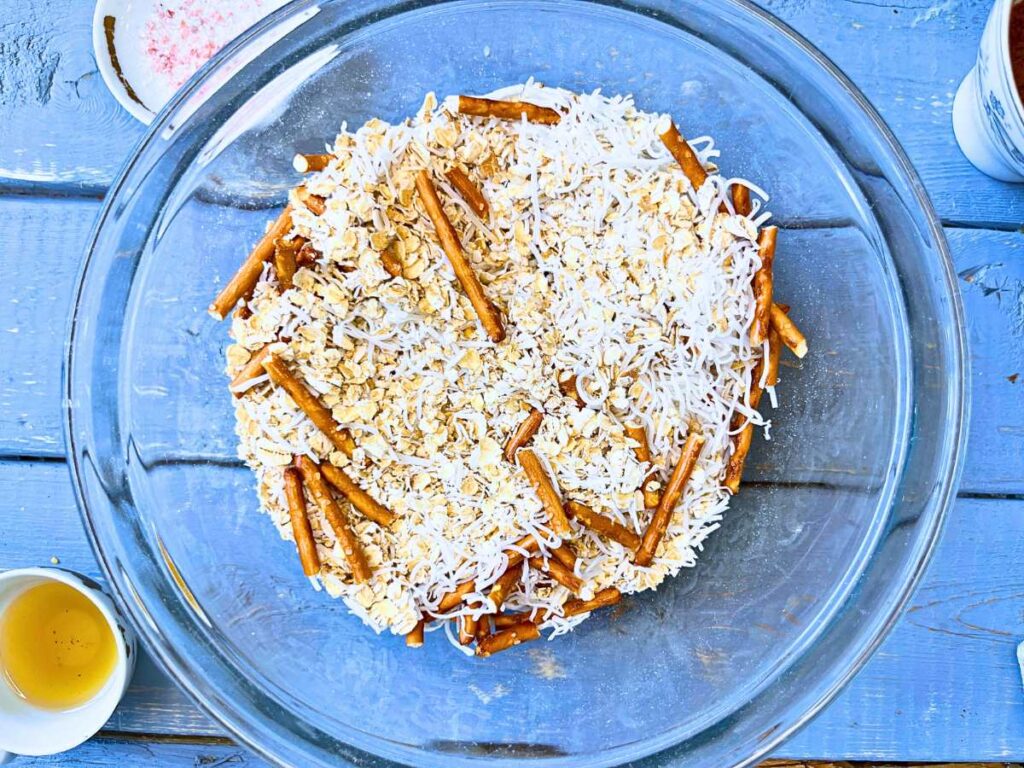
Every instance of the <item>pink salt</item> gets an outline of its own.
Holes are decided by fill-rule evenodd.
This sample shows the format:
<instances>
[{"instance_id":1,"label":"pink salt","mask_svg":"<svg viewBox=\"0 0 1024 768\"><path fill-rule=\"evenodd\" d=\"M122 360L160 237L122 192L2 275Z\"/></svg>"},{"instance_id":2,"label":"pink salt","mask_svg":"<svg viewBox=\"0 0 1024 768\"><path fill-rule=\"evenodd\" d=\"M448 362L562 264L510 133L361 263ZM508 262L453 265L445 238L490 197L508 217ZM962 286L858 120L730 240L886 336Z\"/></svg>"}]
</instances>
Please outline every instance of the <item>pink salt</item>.
<instances>
[{"instance_id":1,"label":"pink salt","mask_svg":"<svg viewBox=\"0 0 1024 768\"><path fill-rule=\"evenodd\" d=\"M154 11L144 26L143 43L148 61L154 73L175 88L182 84L224 45L259 20L283 4L284 0L167 0L155 4Z\"/></svg>"}]
</instances>

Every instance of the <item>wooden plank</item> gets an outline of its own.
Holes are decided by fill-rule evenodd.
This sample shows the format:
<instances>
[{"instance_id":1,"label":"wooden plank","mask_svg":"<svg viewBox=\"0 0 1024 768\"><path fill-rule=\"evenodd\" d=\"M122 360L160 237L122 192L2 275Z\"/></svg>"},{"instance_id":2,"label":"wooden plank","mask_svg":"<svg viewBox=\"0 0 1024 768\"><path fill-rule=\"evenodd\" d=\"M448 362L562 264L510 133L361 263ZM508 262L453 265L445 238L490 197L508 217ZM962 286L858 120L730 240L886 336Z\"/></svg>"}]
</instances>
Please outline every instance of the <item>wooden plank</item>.
<instances>
[{"instance_id":1,"label":"wooden plank","mask_svg":"<svg viewBox=\"0 0 1024 768\"><path fill-rule=\"evenodd\" d=\"M960 82L974 64L981 33L992 5L988 0L888 0L882 3L859 0L762 0L757 3L787 22L825 53L862 89L901 141L918 170L939 213L945 221L1016 228L1024 218L1024 198L1016 186L995 181L975 170L961 153L953 135L951 121L953 98Z\"/></svg>"},{"instance_id":2,"label":"wooden plank","mask_svg":"<svg viewBox=\"0 0 1024 768\"><path fill-rule=\"evenodd\" d=\"M1024 760L1024 692L1014 650L1021 638L1020 607L1024 592L1020 563L1024 561L1024 501L962 499L957 502L935 558L907 613L867 666L848 687L807 729L779 749L780 755L879 760Z\"/></svg>"},{"instance_id":3,"label":"wooden plank","mask_svg":"<svg viewBox=\"0 0 1024 768\"><path fill-rule=\"evenodd\" d=\"M972 409L968 447L961 492L1015 494L1024 492L1024 367L1024 233L984 233L968 230L949 230L947 234L960 278L961 294L964 301L971 356Z\"/></svg>"},{"instance_id":4,"label":"wooden plank","mask_svg":"<svg viewBox=\"0 0 1024 768\"><path fill-rule=\"evenodd\" d=\"M1020 634L1019 607L1024 591L1018 564L1024 559L1024 501L962 499L957 502L939 552L907 615L843 695L779 753L783 756L813 755L838 759L1024 760L1024 695L1013 651ZM96 576L97 567L81 530L63 463L55 462L0 462L0 520L0 569L46 563L56 554L64 566ZM217 735L223 734L144 660L130 692L109 727L123 732Z\"/></svg>"},{"instance_id":5,"label":"wooden plank","mask_svg":"<svg viewBox=\"0 0 1024 768\"><path fill-rule=\"evenodd\" d=\"M100 570L85 534L71 490L67 466L62 462L7 462L0 462L0 517L5 523L0 529L0 571L21 567L58 565L102 581ZM149 655L143 651L140 655L136 672L126 697L108 723L108 729L130 732L221 734L221 729L200 712L157 667Z\"/></svg>"},{"instance_id":6,"label":"wooden plank","mask_svg":"<svg viewBox=\"0 0 1024 768\"><path fill-rule=\"evenodd\" d=\"M19 255L7 260L7 279L0 283L0 335L5 353L5 365L0 368L0 456L62 457L60 376L65 325L77 269L99 205L87 200L0 197L0 217L9 224L0 230L0 251ZM958 269L965 275L961 283L971 340L974 411L963 490L981 493L1024 493L1024 479L1018 469L1024 458L1024 260L1024 237L1021 233L955 229L947 232ZM809 439L797 441L785 409L798 403L800 419L828 421L829 405L798 396L787 398L786 386L812 388L813 377L801 384L798 376L812 377L815 353L802 362L802 369L786 368L781 392L784 410L774 416L777 422L775 451L789 447L819 461L807 464L812 468L856 458L834 454L825 431L808 430ZM825 232L799 231L784 238L784 250L797 260L816 258L814 244L832 236ZM771 454L758 441L750 464L762 479L773 479ZM787 469L786 480L816 479L795 473L796 461ZM201 433L188 437L190 446L207 445ZM824 261L821 268L837 268L837 261ZM855 239L835 247L859 247ZM854 391L860 383L856 376L849 382ZM246 215L258 218L265 215L257 212ZM806 328L814 339L813 326Z\"/></svg>"},{"instance_id":7,"label":"wooden plank","mask_svg":"<svg viewBox=\"0 0 1024 768\"><path fill-rule=\"evenodd\" d=\"M857 0L760 0L761 5L787 22L834 59L865 92L895 131L920 171L942 217L952 221L1014 226L1024 218L1024 200L1012 186L996 182L975 171L957 150L950 125L953 93L973 62L980 33L991 4L988 0L868 3ZM89 29L92 9L89 4L65 0L25 8L13 0L0 0L0 12L20 22L0 27L0 50L10 54L0 58L0 91L8 95L0 103L0 114L5 126L5 140L0 146L0 184L14 185L50 183L69 191L95 195L101 193L144 130L109 95L93 63Z\"/></svg>"},{"instance_id":8,"label":"wooden plank","mask_svg":"<svg viewBox=\"0 0 1024 768\"><path fill-rule=\"evenodd\" d=\"M85 200L51 200L10 197L0 199L0 251L4 256L4 280L0 282L0 347L4 352L4 364L0 366L0 455L63 456L63 440L60 423L60 388L65 330L74 282L99 203Z\"/></svg>"},{"instance_id":9,"label":"wooden plank","mask_svg":"<svg viewBox=\"0 0 1024 768\"><path fill-rule=\"evenodd\" d=\"M170 740L155 738L126 738L122 735L103 734L68 752L52 756L32 758L19 758L17 764L29 768L95 768L99 766L124 766L128 767L159 766L218 768L267 768L268 764L243 747L222 740L211 740L198 743L188 741Z\"/></svg>"},{"instance_id":10,"label":"wooden plank","mask_svg":"<svg viewBox=\"0 0 1024 768\"><path fill-rule=\"evenodd\" d=\"M11 185L48 183L58 185L70 193L100 196L145 128L120 107L106 87L96 67L91 44L93 4L66 0L38 3L20 3L15 0L1 0L0 17L10 21L0 26L0 120L4 127L4 138L0 145L0 181Z\"/></svg>"}]
</instances>

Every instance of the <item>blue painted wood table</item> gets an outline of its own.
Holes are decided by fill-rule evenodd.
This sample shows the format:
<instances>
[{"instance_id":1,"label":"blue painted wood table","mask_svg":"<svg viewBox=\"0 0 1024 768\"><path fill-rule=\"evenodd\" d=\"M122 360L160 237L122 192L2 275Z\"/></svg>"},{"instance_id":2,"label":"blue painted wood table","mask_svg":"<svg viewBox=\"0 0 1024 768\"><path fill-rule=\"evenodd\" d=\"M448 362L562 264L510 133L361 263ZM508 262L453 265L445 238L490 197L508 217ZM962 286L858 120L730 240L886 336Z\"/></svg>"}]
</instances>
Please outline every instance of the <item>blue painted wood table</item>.
<instances>
[{"instance_id":1,"label":"blue painted wood table","mask_svg":"<svg viewBox=\"0 0 1024 768\"><path fill-rule=\"evenodd\" d=\"M1024 761L1024 693L1013 650L1024 635L1024 188L994 182L975 171L957 150L949 123L955 88L972 63L991 0L762 0L763 4L829 54L871 98L909 152L944 223L960 275L972 352L973 417L964 479L941 546L923 584L897 629L840 698L780 752L791 758L875 761ZM99 78L90 48L91 1L59 0L35 3L0 0L0 262L4 276L0 287L0 569L59 561L65 567L99 575L72 497L60 426L60 378L65 316L84 244L109 181L143 131L110 97ZM193 706L149 661L143 659L129 694L99 737L66 755L24 762L28 765L256 765L260 762L226 740L223 731Z\"/></svg>"}]
</instances>

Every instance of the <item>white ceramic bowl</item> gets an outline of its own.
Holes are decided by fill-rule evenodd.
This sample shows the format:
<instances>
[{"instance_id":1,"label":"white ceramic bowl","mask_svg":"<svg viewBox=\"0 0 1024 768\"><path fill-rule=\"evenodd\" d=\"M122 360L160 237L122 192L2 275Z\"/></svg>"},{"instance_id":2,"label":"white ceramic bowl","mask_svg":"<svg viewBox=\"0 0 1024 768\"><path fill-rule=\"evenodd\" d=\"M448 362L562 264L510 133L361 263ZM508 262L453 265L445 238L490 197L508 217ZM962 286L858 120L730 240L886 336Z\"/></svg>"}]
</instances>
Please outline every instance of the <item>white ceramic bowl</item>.
<instances>
[{"instance_id":1,"label":"white ceramic bowl","mask_svg":"<svg viewBox=\"0 0 1024 768\"><path fill-rule=\"evenodd\" d=\"M113 672L101 691L86 703L72 710L56 711L34 707L19 696L6 684L0 682L0 763L7 762L15 755L37 756L53 754L71 749L93 736L107 721L126 691L133 673L137 656L135 635L100 586L88 578L65 570L53 568L25 568L0 573L0 617L15 598L30 588L46 582L60 582L73 588L89 599L98 608L114 634L117 656Z\"/></svg>"}]
</instances>

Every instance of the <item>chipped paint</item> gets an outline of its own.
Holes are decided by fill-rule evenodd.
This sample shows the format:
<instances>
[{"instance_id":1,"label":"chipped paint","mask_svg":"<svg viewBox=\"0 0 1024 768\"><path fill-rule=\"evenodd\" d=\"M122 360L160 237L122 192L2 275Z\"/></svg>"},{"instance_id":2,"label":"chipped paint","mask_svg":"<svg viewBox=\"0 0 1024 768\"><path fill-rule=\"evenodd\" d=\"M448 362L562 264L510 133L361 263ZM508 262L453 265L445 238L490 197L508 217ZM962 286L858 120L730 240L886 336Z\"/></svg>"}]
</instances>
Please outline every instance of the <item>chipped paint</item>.
<instances>
[{"instance_id":1,"label":"chipped paint","mask_svg":"<svg viewBox=\"0 0 1024 768\"><path fill-rule=\"evenodd\" d=\"M916 15L911 24L911 28L917 27L920 24L929 22L939 18L944 14L950 11L954 8L954 0L942 0L944 1L931 6Z\"/></svg>"},{"instance_id":2,"label":"chipped paint","mask_svg":"<svg viewBox=\"0 0 1024 768\"><path fill-rule=\"evenodd\" d=\"M34 103L44 105L51 101L56 75L61 62L61 53L50 46L49 41L39 36L26 32L12 37L0 38L0 102L5 106L22 106Z\"/></svg>"}]
</instances>

